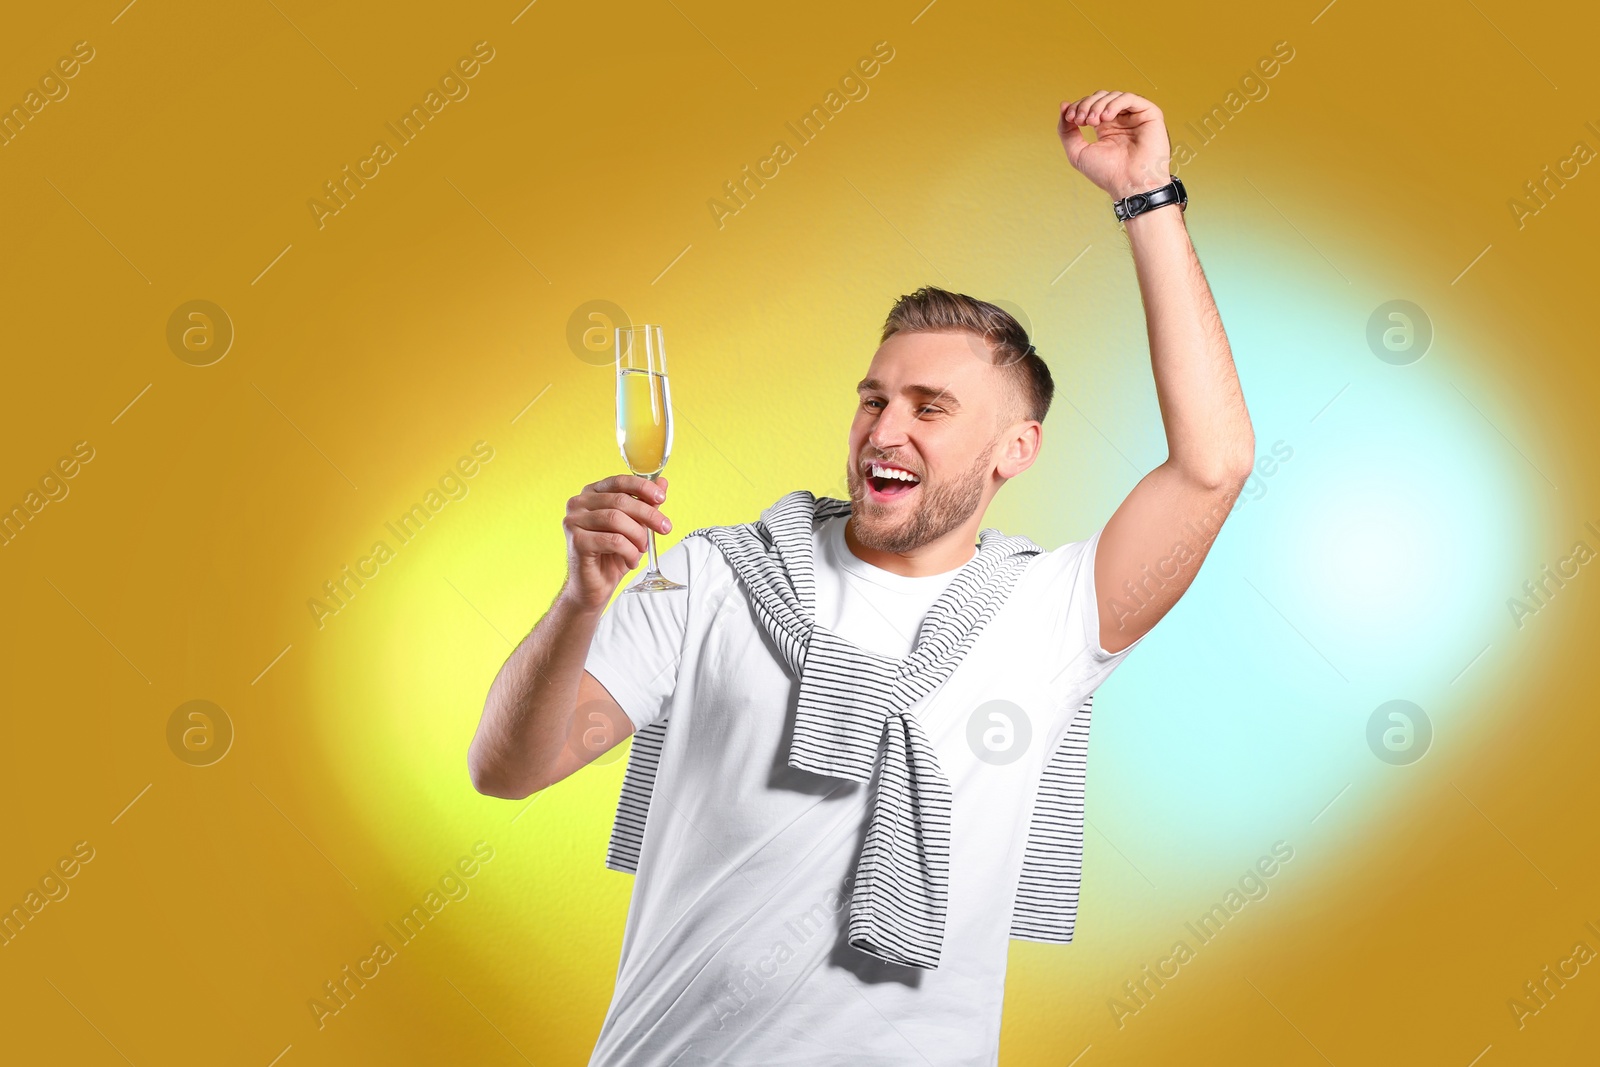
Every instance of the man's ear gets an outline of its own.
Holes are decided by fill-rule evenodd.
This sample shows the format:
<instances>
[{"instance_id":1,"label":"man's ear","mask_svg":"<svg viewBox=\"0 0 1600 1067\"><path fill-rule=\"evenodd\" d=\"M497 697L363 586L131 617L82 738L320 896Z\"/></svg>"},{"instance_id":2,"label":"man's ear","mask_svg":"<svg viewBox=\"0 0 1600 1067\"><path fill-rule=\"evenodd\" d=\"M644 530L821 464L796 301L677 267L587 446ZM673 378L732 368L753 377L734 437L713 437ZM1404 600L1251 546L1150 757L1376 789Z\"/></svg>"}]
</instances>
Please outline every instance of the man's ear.
<instances>
[{"instance_id":1,"label":"man's ear","mask_svg":"<svg viewBox=\"0 0 1600 1067\"><path fill-rule=\"evenodd\" d=\"M1030 467L1037 458L1042 442L1042 425L1036 420L1026 420L1006 429L1005 444L997 470L1002 477L1007 479L1015 477Z\"/></svg>"}]
</instances>

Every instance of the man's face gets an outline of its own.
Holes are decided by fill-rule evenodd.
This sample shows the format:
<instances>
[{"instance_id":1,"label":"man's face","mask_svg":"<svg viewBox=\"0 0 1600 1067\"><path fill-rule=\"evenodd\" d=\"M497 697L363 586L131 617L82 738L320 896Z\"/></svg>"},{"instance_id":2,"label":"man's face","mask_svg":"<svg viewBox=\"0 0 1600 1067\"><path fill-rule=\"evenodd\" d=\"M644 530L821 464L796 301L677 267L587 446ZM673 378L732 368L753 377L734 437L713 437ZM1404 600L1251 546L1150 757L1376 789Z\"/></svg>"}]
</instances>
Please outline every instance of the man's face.
<instances>
[{"instance_id":1,"label":"man's face","mask_svg":"<svg viewBox=\"0 0 1600 1067\"><path fill-rule=\"evenodd\" d=\"M998 424L1003 398L1001 371L985 361L986 342L966 332L895 334L878 349L858 389L859 401L850 436L848 479L855 536L863 544L883 552L908 552L955 529L986 504L999 484L994 477L1003 433ZM903 480L873 475L883 466L911 474Z\"/></svg>"}]
</instances>

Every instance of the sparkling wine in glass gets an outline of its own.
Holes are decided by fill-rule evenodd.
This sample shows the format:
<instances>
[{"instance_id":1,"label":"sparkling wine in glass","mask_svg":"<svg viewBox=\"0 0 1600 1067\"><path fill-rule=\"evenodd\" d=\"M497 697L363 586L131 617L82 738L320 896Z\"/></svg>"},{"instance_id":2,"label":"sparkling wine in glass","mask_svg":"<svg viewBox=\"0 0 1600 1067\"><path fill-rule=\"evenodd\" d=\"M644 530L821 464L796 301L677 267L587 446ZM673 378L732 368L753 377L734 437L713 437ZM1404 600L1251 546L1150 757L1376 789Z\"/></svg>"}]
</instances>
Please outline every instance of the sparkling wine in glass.
<instances>
[{"instance_id":1,"label":"sparkling wine in glass","mask_svg":"<svg viewBox=\"0 0 1600 1067\"><path fill-rule=\"evenodd\" d=\"M661 325L640 324L616 328L616 410L617 440L625 462L632 474L653 479L662 472L671 453L673 428L663 333ZM688 587L667 578L659 572L653 530L647 527L648 569L639 581L627 587L626 592L649 592L682 590Z\"/></svg>"}]
</instances>

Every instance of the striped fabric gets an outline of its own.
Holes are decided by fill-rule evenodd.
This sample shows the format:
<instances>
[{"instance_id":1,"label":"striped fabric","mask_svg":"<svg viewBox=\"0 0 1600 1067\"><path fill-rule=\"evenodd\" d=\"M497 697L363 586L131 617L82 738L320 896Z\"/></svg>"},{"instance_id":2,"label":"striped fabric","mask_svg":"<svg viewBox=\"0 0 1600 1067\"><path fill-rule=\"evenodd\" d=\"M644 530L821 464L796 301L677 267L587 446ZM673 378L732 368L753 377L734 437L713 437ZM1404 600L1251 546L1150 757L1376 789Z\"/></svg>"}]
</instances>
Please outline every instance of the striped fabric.
<instances>
[{"instance_id":1,"label":"striped fabric","mask_svg":"<svg viewBox=\"0 0 1600 1067\"><path fill-rule=\"evenodd\" d=\"M1081 876L1087 750L1093 701L1092 693L1086 698L1045 768L1036 799L1010 931L1010 938L1051 943L1069 943L1073 938Z\"/></svg>"},{"instance_id":2,"label":"striped fabric","mask_svg":"<svg viewBox=\"0 0 1600 1067\"><path fill-rule=\"evenodd\" d=\"M687 536L707 536L722 552L750 594L756 612L801 685L788 764L796 769L864 783L880 772L852 892L847 935L850 946L884 961L932 970L939 964L948 897L952 789L918 720L905 712L951 675L977 636L1004 603L1031 559L1043 550L1029 539L986 528L980 534L978 550L926 613L909 656L895 660L860 648L814 621L813 527L824 520L850 514L851 502L798 491L783 496L754 523L697 529ZM1085 701L1040 781L1010 933L1013 938L1060 943L1072 940L1081 868L1083 793L1091 697ZM605 862L610 869L635 873L668 719L660 719L635 734Z\"/></svg>"}]
</instances>

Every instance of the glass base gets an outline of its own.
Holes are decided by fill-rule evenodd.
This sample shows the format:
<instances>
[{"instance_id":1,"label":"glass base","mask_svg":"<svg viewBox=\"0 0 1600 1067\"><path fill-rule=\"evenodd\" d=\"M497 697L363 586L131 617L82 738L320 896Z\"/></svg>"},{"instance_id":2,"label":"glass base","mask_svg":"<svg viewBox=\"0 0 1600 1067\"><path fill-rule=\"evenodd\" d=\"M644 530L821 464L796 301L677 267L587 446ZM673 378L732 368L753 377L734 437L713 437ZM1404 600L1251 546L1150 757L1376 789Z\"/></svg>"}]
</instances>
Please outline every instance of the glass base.
<instances>
[{"instance_id":1,"label":"glass base","mask_svg":"<svg viewBox=\"0 0 1600 1067\"><path fill-rule=\"evenodd\" d=\"M653 592L679 590L687 590L688 586L673 581L658 573L645 575L640 581L627 587L623 592L632 593Z\"/></svg>"}]
</instances>

